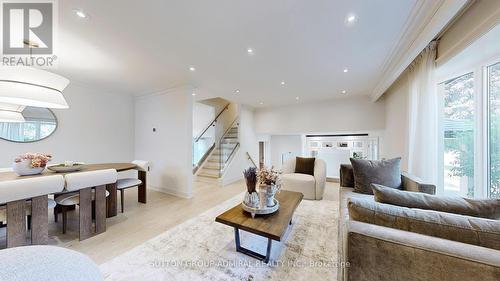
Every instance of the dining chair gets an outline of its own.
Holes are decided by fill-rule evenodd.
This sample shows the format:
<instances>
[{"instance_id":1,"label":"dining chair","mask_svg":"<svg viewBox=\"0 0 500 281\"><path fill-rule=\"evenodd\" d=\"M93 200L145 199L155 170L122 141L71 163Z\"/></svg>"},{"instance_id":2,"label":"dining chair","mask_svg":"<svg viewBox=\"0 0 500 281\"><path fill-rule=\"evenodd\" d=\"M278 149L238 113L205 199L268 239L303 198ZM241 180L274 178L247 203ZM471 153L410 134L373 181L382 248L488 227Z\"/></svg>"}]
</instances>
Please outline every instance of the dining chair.
<instances>
[{"instance_id":1,"label":"dining chair","mask_svg":"<svg viewBox=\"0 0 500 281\"><path fill-rule=\"evenodd\" d=\"M2 205L1 207L0 205L0 227L5 227L6 225L6 205ZM30 229L31 227L31 202L28 201L26 205L26 210L25 210L27 218L27 228ZM50 209L55 207L56 203L52 198L48 197L48 208ZM5 172L13 172L13 168L0 168L0 173Z\"/></svg>"},{"instance_id":2,"label":"dining chair","mask_svg":"<svg viewBox=\"0 0 500 281\"><path fill-rule=\"evenodd\" d=\"M56 193L62 191L64 187L64 178L60 175L53 175L49 176L45 176L2 181L0 183L0 205L6 204L4 211L4 219L7 223L7 247L22 246L26 244L27 229L26 224L26 213L30 215L30 220L29 225L31 229L31 244L46 244L48 241L48 194Z\"/></svg>"},{"instance_id":3,"label":"dining chair","mask_svg":"<svg viewBox=\"0 0 500 281\"><path fill-rule=\"evenodd\" d=\"M124 191L129 188L135 187L140 185L143 184L143 180L142 180L138 178L119 178L117 181L117 188L120 192L121 210L122 214L124 211ZM149 163L148 161L140 160L135 160L131 162L136 165L138 171L145 172L149 171Z\"/></svg>"},{"instance_id":4,"label":"dining chair","mask_svg":"<svg viewBox=\"0 0 500 281\"><path fill-rule=\"evenodd\" d=\"M114 169L109 169L105 170L101 170L84 172L70 173L64 176L66 183L65 193L55 197L56 204L61 205L63 225L63 233L66 233L67 217L67 212L68 206L79 205L79 239L83 240L100 233L104 232L106 228L106 198L109 194L106 189L106 185L117 182L117 171ZM92 223L93 213L95 216L95 227L94 229Z\"/></svg>"}]
</instances>

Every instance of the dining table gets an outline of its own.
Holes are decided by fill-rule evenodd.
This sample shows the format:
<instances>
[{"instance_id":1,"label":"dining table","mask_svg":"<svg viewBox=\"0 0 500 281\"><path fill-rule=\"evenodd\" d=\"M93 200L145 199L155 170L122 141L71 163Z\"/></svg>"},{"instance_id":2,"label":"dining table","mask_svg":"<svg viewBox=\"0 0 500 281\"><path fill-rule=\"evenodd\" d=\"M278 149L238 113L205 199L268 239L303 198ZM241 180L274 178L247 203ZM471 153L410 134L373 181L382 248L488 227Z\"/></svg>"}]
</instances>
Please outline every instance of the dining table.
<instances>
[{"instance_id":1,"label":"dining table","mask_svg":"<svg viewBox=\"0 0 500 281\"><path fill-rule=\"evenodd\" d=\"M100 163L98 164L84 164L80 170L72 172L54 172L46 169L41 174L25 176L18 176L14 171L0 172L0 182L5 181L19 180L27 178L48 176L57 174L62 175L70 173L75 173L110 169L114 169L118 172L121 172L131 170L138 170L138 179L141 180L142 184L138 186L138 202L143 203L147 203L146 188L147 184L146 179L146 172L139 169L137 169L137 165L132 163ZM117 215L117 206L118 192L116 183L106 184L106 189L109 193L106 204L106 213L108 218L113 217Z\"/></svg>"}]
</instances>

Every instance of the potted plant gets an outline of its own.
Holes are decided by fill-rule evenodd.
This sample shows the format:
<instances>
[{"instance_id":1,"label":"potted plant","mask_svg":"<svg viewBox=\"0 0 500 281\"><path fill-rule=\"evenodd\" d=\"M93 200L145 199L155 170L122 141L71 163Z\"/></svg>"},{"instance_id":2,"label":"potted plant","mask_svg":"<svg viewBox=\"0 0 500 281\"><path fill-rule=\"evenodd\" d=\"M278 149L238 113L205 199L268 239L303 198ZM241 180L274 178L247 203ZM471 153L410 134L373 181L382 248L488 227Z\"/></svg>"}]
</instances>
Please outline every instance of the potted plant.
<instances>
[{"instance_id":1,"label":"potted plant","mask_svg":"<svg viewBox=\"0 0 500 281\"><path fill-rule=\"evenodd\" d=\"M13 169L17 174L21 176L30 175L40 174L45 168L47 164L51 159L51 155L38 153L25 153L25 154L18 156L15 160L13 165Z\"/></svg>"},{"instance_id":2,"label":"potted plant","mask_svg":"<svg viewBox=\"0 0 500 281\"><path fill-rule=\"evenodd\" d=\"M258 173L258 177L259 185L260 190L264 192L266 201L266 206L271 207L275 205L274 198L275 194L280 190L281 186L281 176L280 172L276 171L273 167L269 168L263 167L265 168L260 169Z\"/></svg>"},{"instance_id":3,"label":"potted plant","mask_svg":"<svg viewBox=\"0 0 500 281\"><path fill-rule=\"evenodd\" d=\"M247 187L247 191L245 194L244 200L244 204L252 208L256 208L258 207L260 202L258 193L256 192L257 176L257 172L256 168L252 167L251 167L243 171Z\"/></svg>"}]
</instances>

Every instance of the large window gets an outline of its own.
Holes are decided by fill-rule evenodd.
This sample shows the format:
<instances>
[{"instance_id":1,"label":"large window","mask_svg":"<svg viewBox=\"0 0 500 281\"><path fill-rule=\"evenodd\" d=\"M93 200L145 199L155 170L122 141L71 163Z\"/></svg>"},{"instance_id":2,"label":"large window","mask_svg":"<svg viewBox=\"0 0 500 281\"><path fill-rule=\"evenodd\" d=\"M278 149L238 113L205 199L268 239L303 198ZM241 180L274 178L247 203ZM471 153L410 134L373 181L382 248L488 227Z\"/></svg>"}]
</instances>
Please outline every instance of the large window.
<instances>
[{"instance_id":1,"label":"large window","mask_svg":"<svg viewBox=\"0 0 500 281\"><path fill-rule=\"evenodd\" d=\"M445 194L458 194L463 196L474 197L474 131L475 121L474 82L474 76L472 72L458 77L444 83L444 93L443 98L444 102L443 113L443 137L444 141L443 152L443 190Z\"/></svg>"},{"instance_id":2,"label":"large window","mask_svg":"<svg viewBox=\"0 0 500 281\"><path fill-rule=\"evenodd\" d=\"M489 63L478 66L472 72L453 77L440 84L441 110L441 161L442 165L440 187L441 193L449 195L457 195L469 197L481 197L500 198L500 59L493 64Z\"/></svg>"},{"instance_id":3,"label":"large window","mask_svg":"<svg viewBox=\"0 0 500 281\"><path fill-rule=\"evenodd\" d=\"M488 75L487 80L487 89L488 93L487 95L488 103L487 101L488 109L488 143L489 141L488 150L488 168L489 172L488 179L488 196L494 198L500 198L500 63L498 63L488 67L487 72Z\"/></svg>"}]
</instances>

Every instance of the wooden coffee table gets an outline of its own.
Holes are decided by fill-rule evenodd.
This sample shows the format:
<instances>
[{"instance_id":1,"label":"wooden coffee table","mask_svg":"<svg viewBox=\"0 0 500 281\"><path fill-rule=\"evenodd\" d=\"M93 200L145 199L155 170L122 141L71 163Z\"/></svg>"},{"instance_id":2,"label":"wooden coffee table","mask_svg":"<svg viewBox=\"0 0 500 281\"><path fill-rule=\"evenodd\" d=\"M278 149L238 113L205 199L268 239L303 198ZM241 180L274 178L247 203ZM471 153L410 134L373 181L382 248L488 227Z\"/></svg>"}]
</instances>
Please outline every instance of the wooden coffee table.
<instances>
[{"instance_id":1,"label":"wooden coffee table","mask_svg":"<svg viewBox=\"0 0 500 281\"><path fill-rule=\"evenodd\" d=\"M281 241L289 225L292 225L292 218L295 210L303 198L303 194L298 192L286 191L282 190L276 197L280 204L280 208L277 212L267 215L258 215L253 219L251 214L246 212L242 209L241 204L239 204L227 211L216 217L215 221L221 223L234 227L235 235L236 251L253 257L266 263L269 262L272 244L272 240ZM241 247L239 229L267 238L268 239L267 250L265 256L248 249Z\"/></svg>"}]
</instances>

